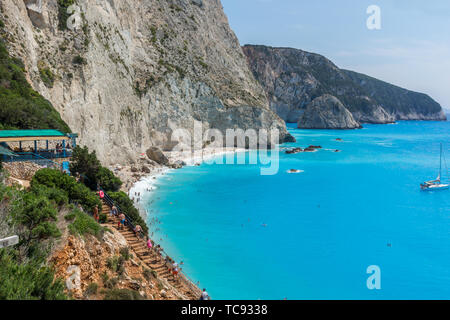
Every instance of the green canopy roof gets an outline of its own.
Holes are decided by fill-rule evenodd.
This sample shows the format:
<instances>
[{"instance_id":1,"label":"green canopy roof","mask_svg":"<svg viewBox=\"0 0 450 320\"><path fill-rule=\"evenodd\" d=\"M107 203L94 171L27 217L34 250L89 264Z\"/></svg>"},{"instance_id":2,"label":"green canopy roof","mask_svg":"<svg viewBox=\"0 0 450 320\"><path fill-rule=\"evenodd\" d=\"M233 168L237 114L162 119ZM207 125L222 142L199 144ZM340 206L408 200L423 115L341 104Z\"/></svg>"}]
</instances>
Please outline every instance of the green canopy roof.
<instances>
[{"instance_id":1,"label":"green canopy roof","mask_svg":"<svg viewBox=\"0 0 450 320\"><path fill-rule=\"evenodd\" d=\"M1 146L0 147L0 155L13 156L17 156L16 154L9 150Z\"/></svg>"},{"instance_id":2,"label":"green canopy roof","mask_svg":"<svg viewBox=\"0 0 450 320\"><path fill-rule=\"evenodd\" d=\"M46 130L0 130L0 138L11 138L32 137L63 137L66 135L61 132L57 130L48 129Z\"/></svg>"}]
</instances>

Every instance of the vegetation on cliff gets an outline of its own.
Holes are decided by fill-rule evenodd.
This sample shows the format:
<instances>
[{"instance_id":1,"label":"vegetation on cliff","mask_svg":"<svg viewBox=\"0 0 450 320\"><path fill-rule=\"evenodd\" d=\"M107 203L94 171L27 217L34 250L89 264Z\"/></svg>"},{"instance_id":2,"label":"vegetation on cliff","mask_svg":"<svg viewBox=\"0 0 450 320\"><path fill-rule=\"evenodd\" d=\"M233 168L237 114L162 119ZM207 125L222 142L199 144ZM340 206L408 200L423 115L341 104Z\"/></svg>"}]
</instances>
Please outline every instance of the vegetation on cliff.
<instances>
[{"instance_id":1,"label":"vegetation on cliff","mask_svg":"<svg viewBox=\"0 0 450 320\"><path fill-rule=\"evenodd\" d=\"M89 187L92 190L97 190L99 187L108 192L117 192L120 188L123 182L118 178L108 169L102 166L96 155L95 150L90 154L88 147L76 147L73 152L72 161L70 165L70 172L76 176L80 176L85 185Z\"/></svg>"},{"instance_id":2,"label":"vegetation on cliff","mask_svg":"<svg viewBox=\"0 0 450 320\"><path fill-rule=\"evenodd\" d=\"M66 227L72 234L81 235L88 234L101 237L105 229L86 213L91 213L93 208L102 205L95 193L74 178L52 169L42 169L37 172L31 182L31 187L27 190L23 190L13 187L7 187L0 180L0 237L18 235L20 240L19 244L0 250L0 299L45 299L54 300L67 298L64 292L64 284L56 278L52 267L47 265L47 261L55 241L60 238ZM60 219L63 213L65 219Z\"/></svg>"},{"instance_id":3,"label":"vegetation on cliff","mask_svg":"<svg viewBox=\"0 0 450 320\"><path fill-rule=\"evenodd\" d=\"M57 170L49 169L42 169L36 173L31 182L31 190L38 190L35 192L42 192L46 193L47 197L59 204L66 204L68 201L74 204L78 204L87 212L91 212L96 205L100 210L101 206L101 202L94 192L82 184L77 182L75 178L67 175Z\"/></svg>"},{"instance_id":4,"label":"vegetation on cliff","mask_svg":"<svg viewBox=\"0 0 450 320\"><path fill-rule=\"evenodd\" d=\"M115 176L113 172L107 168L103 167L97 158L95 150L91 153L87 147L75 147L73 154L72 161L70 165L70 171L73 175L78 176L83 183L92 190L96 191L99 187L106 191L112 199L120 208L120 209L132 219L134 223L140 225L146 234L148 231L148 227L146 223L142 218L129 197L126 193L119 191L122 184L121 180Z\"/></svg>"},{"instance_id":5,"label":"vegetation on cliff","mask_svg":"<svg viewBox=\"0 0 450 320\"><path fill-rule=\"evenodd\" d=\"M45 264L52 240L60 237L61 233L56 224L57 220L57 205L50 199L32 191L24 191L4 186L0 181L0 220L3 224L0 233L0 237L18 234L20 241L18 245L0 250L0 294L0 300L11 299L47 299L51 300L66 299L62 282L54 277L53 270Z\"/></svg>"},{"instance_id":6,"label":"vegetation on cliff","mask_svg":"<svg viewBox=\"0 0 450 320\"><path fill-rule=\"evenodd\" d=\"M65 132L71 132L70 128L61 118L58 112L53 108L52 104L38 93L32 89L25 76L24 64L18 59L10 57L3 39L0 39L0 130L5 129L56 129ZM43 74L49 77L49 70L45 69Z\"/></svg>"}]
</instances>

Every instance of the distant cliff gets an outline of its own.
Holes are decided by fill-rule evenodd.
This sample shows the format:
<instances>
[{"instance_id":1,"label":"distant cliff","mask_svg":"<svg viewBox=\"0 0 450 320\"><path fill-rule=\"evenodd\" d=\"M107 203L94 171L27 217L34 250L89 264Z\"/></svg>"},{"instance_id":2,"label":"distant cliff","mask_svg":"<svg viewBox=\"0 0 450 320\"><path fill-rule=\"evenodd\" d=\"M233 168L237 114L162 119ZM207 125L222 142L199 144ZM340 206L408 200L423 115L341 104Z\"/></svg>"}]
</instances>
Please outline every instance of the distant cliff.
<instances>
[{"instance_id":1,"label":"distant cliff","mask_svg":"<svg viewBox=\"0 0 450 320\"><path fill-rule=\"evenodd\" d=\"M340 69L329 60L320 55L296 49L246 45L243 49L253 73L265 89L268 95L271 108L283 119L288 122L297 122L302 119L315 119L312 115L303 116L305 111L310 112L307 107L317 98L326 95L332 95L338 99L358 123L391 123L397 120L445 120L446 118L440 105L427 95L410 91L367 76L350 71ZM316 123L298 123L302 127L315 127ZM353 127L353 122L343 121L350 124L349 128ZM317 106L309 110L317 110ZM322 99L318 101L326 101L329 99ZM329 128L334 127L330 122ZM344 113L340 114L348 116Z\"/></svg>"},{"instance_id":2,"label":"distant cliff","mask_svg":"<svg viewBox=\"0 0 450 320\"><path fill-rule=\"evenodd\" d=\"M3 27L2 36L11 55L21 60L29 82L36 91L49 100L72 130L80 134L80 143L95 149L103 164L132 163L152 145L168 150L177 142L170 139L172 132L180 127L193 131L194 122L202 122L205 129L214 128L221 130L238 127L242 129L279 128L282 140L288 135L285 124L270 108L266 94L251 72L236 36L230 28L220 0L117 0L101 1L79 0L0 0L0 17ZM79 9L79 13L68 14L67 10L74 3ZM74 22L75 29L68 29L67 21Z\"/></svg>"}]
</instances>

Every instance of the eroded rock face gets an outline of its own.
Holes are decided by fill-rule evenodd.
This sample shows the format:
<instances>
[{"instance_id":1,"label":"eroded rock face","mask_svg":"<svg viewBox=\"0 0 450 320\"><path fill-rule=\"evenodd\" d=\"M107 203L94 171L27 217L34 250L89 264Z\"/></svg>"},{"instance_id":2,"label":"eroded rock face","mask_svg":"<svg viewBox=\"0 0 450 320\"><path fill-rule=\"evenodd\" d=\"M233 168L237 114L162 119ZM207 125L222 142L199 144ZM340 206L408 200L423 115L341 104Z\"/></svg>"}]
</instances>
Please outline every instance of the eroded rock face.
<instances>
[{"instance_id":1,"label":"eroded rock face","mask_svg":"<svg viewBox=\"0 0 450 320\"><path fill-rule=\"evenodd\" d=\"M147 266L138 258L123 236L113 228L109 232L105 232L104 236L100 239L90 235L86 235L82 237L70 235L64 242L62 247L53 253L49 262L54 268L56 277L62 280L65 285L66 293L70 293L71 297L78 300L82 299L97 300L104 298L105 290L110 290L111 286L117 289L129 289L137 291L147 299L172 299L184 300L188 299L185 290L170 286L167 280L148 276ZM123 262L123 271L119 273L111 269L108 262L119 257L123 248L127 248L131 254L129 259ZM89 293L88 287L94 283L98 288L96 293ZM160 294L160 285L165 289L165 295Z\"/></svg>"},{"instance_id":2,"label":"eroded rock face","mask_svg":"<svg viewBox=\"0 0 450 320\"><path fill-rule=\"evenodd\" d=\"M46 26L44 13L42 9L42 0L24 0L27 9L28 15L33 25L38 28L45 28Z\"/></svg>"},{"instance_id":3,"label":"eroded rock face","mask_svg":"<svg viewBox=\"0 0 450 320\"><path fill-rule=\"evenodd\" d=\"M352 113L354 120L361 123L391 123L397 120L444 120L445 116L440 105L432 99L426 95L409 91L370 77L350 71L340 69L329 60L320 55L290 48L275 48L263 46L253 46L249 45L243 47L253 74L266 90L270 101L270 107L283 119L288 122L297 122L302 116L307 106L316 98L326 94L331 94L340 100L347 110Z\"/></svg>"},{"instance_id":4,"label":"eroded rock face","mask_svg":"<svg viewBox=\"0 0 450 320\"><path fill-rule=\"evenodd\" d=\"M195 121L202 123L203 129L216 128L220 130L238 127L243 129L278 128L281 132L281 140L288 136L284 122L270 110L266 94L251 72L237 38L230 28L220 0L173 0L169 1L147 0L117 0L101 1L79 0L77 4L80 10L70 22L79 21L75 29L61 30L56 0L42 1L42 16L47 27L43 29L36 29L28 14L25 1L1 0L2 17L11 40L8 44L11 53L24 61L28 77L34 88L51 102L74 132L79 133L80 143L96 150L99 157L105 165L117 163L132 163L152 145L165 150L173 147L172 133L177 129L183 128L192 133ZM51 89L41 80L39 68L47 67L56 77ZM40 1L29 0L29 6Z\"/></svg>"},{"instance_id":5,"label":"eroded rock face","mask_svg":"<svg viewBox=\"0 0 450 320\"><path fill-rule=\"evenodd\" d=\"M313 100L307 107L298 123L298 128L309 129L352 129L361 128L361 125L353 118L352 113L348 111L342 103L335 97L331 95L324 95Z\"/></svg>"}]
</instances>

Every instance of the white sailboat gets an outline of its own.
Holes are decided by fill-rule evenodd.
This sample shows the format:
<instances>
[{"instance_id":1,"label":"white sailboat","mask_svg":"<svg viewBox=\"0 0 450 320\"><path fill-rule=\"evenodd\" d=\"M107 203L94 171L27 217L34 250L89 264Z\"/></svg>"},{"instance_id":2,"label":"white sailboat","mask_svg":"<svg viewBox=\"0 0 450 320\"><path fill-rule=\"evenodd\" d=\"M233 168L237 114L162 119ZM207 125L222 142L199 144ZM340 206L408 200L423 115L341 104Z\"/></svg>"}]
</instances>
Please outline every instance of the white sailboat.
<instances>
[{"instance_id":1,"label":"white sailboat","mask_svg":"<svg viewBox=\"0 0 450 320\"><path fill-rule=\"evenodd\" d=\"M450 185L442 183L441 179L442 177L442 159L443 153L442 144L441 142L440 149L440 166L438 178L436 180L425 182L421 185L421 189L424 191L430 191L445 190L450 188Z\"/></svg>"}]
</instances>

